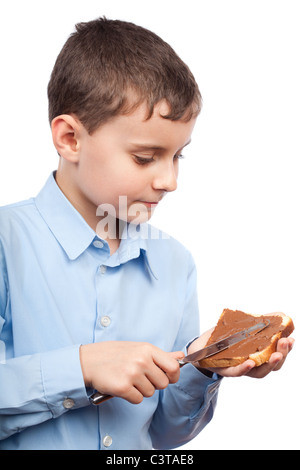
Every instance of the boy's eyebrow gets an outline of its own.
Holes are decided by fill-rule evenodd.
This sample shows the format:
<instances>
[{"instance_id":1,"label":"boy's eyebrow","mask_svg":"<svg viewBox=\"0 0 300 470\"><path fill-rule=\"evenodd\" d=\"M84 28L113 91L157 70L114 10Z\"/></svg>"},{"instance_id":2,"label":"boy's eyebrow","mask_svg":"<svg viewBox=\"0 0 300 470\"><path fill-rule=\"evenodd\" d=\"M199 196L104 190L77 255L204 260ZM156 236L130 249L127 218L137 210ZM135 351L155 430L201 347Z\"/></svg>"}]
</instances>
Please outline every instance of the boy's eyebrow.
<instances>
[{"instance_id":1,"label":"boy's eyebrow","mask_svg":"<svg viewBox=\"0 0 300 470\"><path fill-rule=\"evenodd\" d=\"M149 144L145 143L132 143L131 145L137 149L142 150L166 150L166 148L162 146L156 145L154 145L150 143ZM179 148L182 149L184 148L191 143L191 139L189 139L189 141L181 147Z\"/></svg>"}]
</instances>

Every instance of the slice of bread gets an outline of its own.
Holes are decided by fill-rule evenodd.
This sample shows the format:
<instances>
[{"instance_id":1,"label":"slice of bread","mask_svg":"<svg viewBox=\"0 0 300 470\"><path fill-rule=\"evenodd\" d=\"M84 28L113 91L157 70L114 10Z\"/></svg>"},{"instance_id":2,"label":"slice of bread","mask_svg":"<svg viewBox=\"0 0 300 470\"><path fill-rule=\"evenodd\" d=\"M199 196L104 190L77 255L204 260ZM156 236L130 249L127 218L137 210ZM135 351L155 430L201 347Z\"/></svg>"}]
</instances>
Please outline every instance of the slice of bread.
<instances>
[{"instance_id":1,"label":"slice of bread","mask_svg":"<svg viewBox=\"0 0 300 470\"><path fill-rule=\"evenodd\" d=\"M249 314L236 310L224 309L215 328L207 342L206 346L219 341L237 332L248 328L260 322L270 320L270 325L260 332L251 334L250 337L232 346L227 349L198 362L201 368L206 368L227 367L239 365L248 359L252 359L258 367L268 361L272 353L275 352L278 340L283 337L288 337L294 329L294 325L291 318L282 313L278 313L266 315L259 315Z\"/></svg>"}]
</instances>

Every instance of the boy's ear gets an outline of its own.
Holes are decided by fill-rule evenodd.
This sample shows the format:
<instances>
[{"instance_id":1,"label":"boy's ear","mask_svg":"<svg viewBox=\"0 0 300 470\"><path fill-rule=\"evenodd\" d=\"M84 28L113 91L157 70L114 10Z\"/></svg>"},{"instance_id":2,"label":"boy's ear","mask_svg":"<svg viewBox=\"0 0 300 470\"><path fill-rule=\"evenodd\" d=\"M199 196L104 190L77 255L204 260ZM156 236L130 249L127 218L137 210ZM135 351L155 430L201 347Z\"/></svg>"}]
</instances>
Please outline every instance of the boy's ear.
<instances>
[{"instance_id":1,"label":"boy's ear","mask_svg":"<svg viewBox=\"0 0 300 470\"><path fill-rule=\"evenodd\" d=\"M60 115L53 119L51 125L53 142L56 149L60 156L73 163L77 163L79 159L79 155L80 139L79 140L80 132L80 124L73 116L69 115Z\"/></svg>"}]
</instances>

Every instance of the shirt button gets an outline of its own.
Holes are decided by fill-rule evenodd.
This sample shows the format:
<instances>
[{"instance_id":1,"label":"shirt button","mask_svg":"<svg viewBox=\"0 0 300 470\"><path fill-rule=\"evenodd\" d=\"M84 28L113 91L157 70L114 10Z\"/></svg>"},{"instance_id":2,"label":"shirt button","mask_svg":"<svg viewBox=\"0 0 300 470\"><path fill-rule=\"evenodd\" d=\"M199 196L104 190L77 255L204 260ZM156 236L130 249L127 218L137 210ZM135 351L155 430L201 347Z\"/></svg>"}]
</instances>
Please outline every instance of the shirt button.
<instances>
[{"instance_id":1,"label":"shirt button","mask_svg":"<svg viewBox=\"0 0 300 470\"><path fill-rule=\"evenodd\" d=\"M100 322L103 327L107 327L111 324L111 320L109 316L102 316L100 320Z\"/></svg>"},{"instance_id":2,"label":"shirt button","mask_svg":"<svg viewBox=\"0 0 300 470\"><path fill-rule=\"evenodd\" d=\"M104 245L102 241L98 240L95 240L93 243L94 247L99 248L103 248Z\"/></svg>"},{"instance_id":3,"label":"shirt button","mask_svg":"<svg viewBox=\"0 0 300 470\"><path fill-rule=\"evenodd\" d=\"M108 435L106 435L103 439L103 445L106 447L110 447L112 444L112 437Z\"/></svg>"},{"instance_id":4,"label":"shirt button","mask_svg":"<svg viewBox=\"0 0 300 470\"><path fill-rule=\"evenodd\" d=\"M70 409L74 407L75 403L73 399L67 398L63 401L63 405L65 409Z\"/></svg>"},{"instance_id":5,"label":"shirt button","mask_svg":"<svg viewBox=\"0 0 300 470\"><path fill-rule=\"evenodd\" d=\"M101 265L100 268L100 272L101 274L105 274L107 269L107 267L103 265Z\"/></svg>"}]
</instances>

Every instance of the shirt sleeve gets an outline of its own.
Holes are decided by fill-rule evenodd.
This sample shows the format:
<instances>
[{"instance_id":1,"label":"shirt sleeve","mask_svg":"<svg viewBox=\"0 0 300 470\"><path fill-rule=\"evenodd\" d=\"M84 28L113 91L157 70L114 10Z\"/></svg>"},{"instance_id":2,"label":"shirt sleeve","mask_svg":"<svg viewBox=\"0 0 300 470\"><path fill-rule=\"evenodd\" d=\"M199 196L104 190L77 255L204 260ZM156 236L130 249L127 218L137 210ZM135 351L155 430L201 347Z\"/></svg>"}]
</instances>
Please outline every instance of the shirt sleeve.
<instances>
[{"instance_id":1,"label":"shirt sleeve","mask_svg":"<svg viewBox=\"0 0 300 470\"><path fill-rule=\"evenodd\" d=\"M191 364L188 364L181 368L179 381L175 384L171 384L164 390L160 391L160 397L159 404L150 428L150 432L154 448L159 449L172 449L183 445L198 435L199 432L209 423L213 416L217 401L218 391L222 379L216 373L210 378L205 375ZM197 293L197 277L195 264L189 253L188 270L184 311L180 329L174 346L174 350L181 350L183 344L187 345L191 342L191 338L195 338L199 333L199 319ZM184 351L186 355L186 347Z\"/></svg>"},{"instance_id":2,"label":"shirt sleeve","mask_svg":"<svg viewBox=\"0 0 300 470\"><path fill-rule=\"evenodd\" d=\"M5 439L11 435L26 428L56 417L72 409L88 405L89 401L86 392L81 370L79 352L79 345L71 346L49 352L13 358L6 357L11 356L12 342L5 333L6 311L9 300L9 292L4 254L0 242L0 440Z\"/></svg>"},{"instance_id":3,"label":"shirt sleeve","mask_svg":"<svg viewBox=\"0 0 300 470\"><path fill-rule=\"evenodd\" d=\"M4 259L1 242L0 240L0 365L5 362L6 354L6 347L5 343L2 338L1 334L5 321L4 317L4 313L6 309L8 295L7 297L7 285L5 272L4 267Z\"/></svg>"},{"instance_id":4,"label":"shirt sleeve","mask_svg":"<svg viewBox=\"0 0 300 470\"><path fill-rule=\"evenodd\" d=\"M81 372L79 354L79 346L72 346L44 353L10 359L0 365L0 439L4 439L17 432L61 415L69 410L87 406L89 402Z\"/></svg>"}]
</instances>

